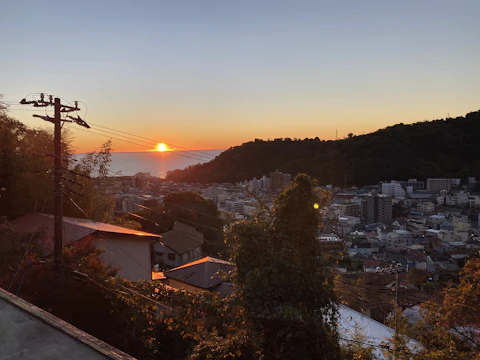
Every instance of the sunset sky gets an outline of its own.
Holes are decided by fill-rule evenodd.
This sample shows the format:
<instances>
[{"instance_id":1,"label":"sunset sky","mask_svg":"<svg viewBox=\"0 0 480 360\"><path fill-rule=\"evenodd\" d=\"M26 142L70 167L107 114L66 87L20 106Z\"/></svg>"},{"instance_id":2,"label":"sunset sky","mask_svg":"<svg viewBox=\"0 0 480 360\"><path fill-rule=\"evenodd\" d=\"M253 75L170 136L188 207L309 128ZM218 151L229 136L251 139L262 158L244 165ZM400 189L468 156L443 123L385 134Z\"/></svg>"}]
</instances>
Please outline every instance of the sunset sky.
<instances>
[{"instance_id":1,"label":"sunset sky","mask_svg":"<svg viewBox=\"0 0 480 360\"><path fill-rule=\"evenodd\" d=\"M87 122L150 138L160 142L196 149L224 149L256 138L271 139L280 137L333 139L337 128L339 137L370 132L389 125L462 115L480 108L480 0L281 1L207 1L132 1L70 1L5 1L0 8L1 57L0 62L0 91L6 101L18 101L30 93L44 92L61 96L69 101L80 100L88 105ZM79 131L77 126L71 125L77 152L95 150L107 138ZM50 126L39 119L34 119L28 105L10 105L10 115L32 126ZM144 151L148 148L114 140L114 151Z\"/></svg>"}]
</instances>

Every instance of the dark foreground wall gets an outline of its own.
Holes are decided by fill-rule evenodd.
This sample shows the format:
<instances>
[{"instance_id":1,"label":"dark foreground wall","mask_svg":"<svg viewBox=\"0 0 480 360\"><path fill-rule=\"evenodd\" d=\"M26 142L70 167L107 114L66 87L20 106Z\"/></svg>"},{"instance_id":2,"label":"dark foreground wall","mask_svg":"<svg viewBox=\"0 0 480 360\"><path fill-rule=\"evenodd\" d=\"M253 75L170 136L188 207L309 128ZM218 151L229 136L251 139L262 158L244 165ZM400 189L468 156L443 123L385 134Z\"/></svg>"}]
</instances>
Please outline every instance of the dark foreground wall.
<instances>
[{"instance_id":1,"label":"dark foreground wall","mask_svg":"<svg viewBox=\"0 0 480 360\"><path fill-rule=\"evenodd\" d=\"M59 359L84 360L97 360L111 359L134 360L134 358L120 351L85 333L71 325L0 288L0 360L20 359L53 360Z\"/></svg>"}]
</instances>

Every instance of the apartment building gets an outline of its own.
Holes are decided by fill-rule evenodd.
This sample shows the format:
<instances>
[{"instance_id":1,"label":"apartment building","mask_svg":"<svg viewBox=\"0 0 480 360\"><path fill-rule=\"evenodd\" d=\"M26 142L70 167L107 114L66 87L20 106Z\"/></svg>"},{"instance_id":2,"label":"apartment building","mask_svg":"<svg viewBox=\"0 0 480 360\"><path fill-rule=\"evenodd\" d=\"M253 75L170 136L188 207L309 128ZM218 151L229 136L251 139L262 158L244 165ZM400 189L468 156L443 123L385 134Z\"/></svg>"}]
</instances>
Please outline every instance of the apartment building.
<instances>
[{"instance_id":1,"label":"apartment building","mask_svg":"<svg viewBox=\"0 0 480 360\"><path fill-rule=\"evenodd\" d=\"M394 198L399 199L401 200L405 198L406 193L401 184L393 180L389 183L382 183L382 194L391 196Z\"/></svg>"},{"instance_id":2,"label":"apartment building","mask_svg":"<svg viewBox=\"0 0 480 360\"><path fill-rule=\"evenodd\" d=\"M272 191L280 191L284 188L290 185L291 181L291 176L290 174L282 173L277 170L278 171L270 173L271 187Z\"/></svg>"},{"instance_id":3,"label":"apartment building","mask_svg":"<svg viewBox=\"0 0 480 360\"><path fill-rule=\"evenodd\" d=\"M445 178L428 178L426 183L427 185L427 191L436 193L442 191L440 190L445 190L450 191L451 189L451 183L452 185L451 179Z\"/></svg>"},{"instance_id":4,"label":"apartment building","mask_svg":"<svg viewBox=\"0 0 480 360\"><path fill-rule=\"evenodd\" d=\"M374 193L370 194L362 195L361 200L361 217L363 222L367 224L376 223L390 223L392 220L392 197L387 195L381 194Z\"/></svg>"}]
</instances>

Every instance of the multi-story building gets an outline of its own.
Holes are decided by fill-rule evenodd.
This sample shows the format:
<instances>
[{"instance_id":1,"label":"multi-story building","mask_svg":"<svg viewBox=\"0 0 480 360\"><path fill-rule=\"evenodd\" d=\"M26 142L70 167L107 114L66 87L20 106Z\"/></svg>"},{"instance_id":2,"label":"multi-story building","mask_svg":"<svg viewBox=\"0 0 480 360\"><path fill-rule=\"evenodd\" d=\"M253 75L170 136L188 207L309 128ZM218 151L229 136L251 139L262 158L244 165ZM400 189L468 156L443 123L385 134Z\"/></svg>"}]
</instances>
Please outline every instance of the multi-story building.
<instances>
[{"instance_id":1,"label":"multi-story building","mask_svg":"<svg viewBox=\"0 0 480 360\"><path fill-rule=\"evenodd\" d=\"M383 245L385 246L385 250L389 251L398 252L405 251L409 243L409 236L411 237L410 233L407 230L408 236L404 233L395 231L393 232L388 232L382 240Z\"/></svg>"},{"instance_id":2,"label":"multi-story building","mask_svg":"<svg viewBox=\"0 0 480 360\"><path fill-rule=\"evenodd\" d=\"M477 185L478 182L475 177L468 177L468 189L471 191L475 189Z\"/></svg>"},{"instance_id":3,"label":"multi-story building","mask_svg":"<svg viewBox=\"0 0 480 360\"><path fill-rule=\"evenodd\" d=\"M476 209L480 208L480 196L476 195L469 197L469 202L470 208L475 209Z\"/></svg>"},{"instance_id":4,"label":"multi-story building","mask_svg":"<svg viewBox=\"0 0 480 360\"><path fill-rule=\"evenodd\" d=\"M470 230L471 226L470 221L469 223L468 217L464 216L460 216L462 217L454 217L452 222L453 224L455 233L466 232Z\"/></svg>"},{"instance_id":5,"label":"multi-story building","mask_svg":"<svg viewBox=\"0 0 480 360\"><path fill-rule=\"evenodd\" d=\"M280 191L284 188L290 185L291 181L291 176L290 174L282 173L277 170L276 172L272 172L270 175L271 181L271 189L274 191Z\"/></svg>"},{"instance_id":6,"label":"multi-story building","mask_svg":"<svg viewBox=\"0 0 480 360\"><path fill-rule=\"evenodd\" d=\"M427 214L431 214L434 212L435 208L435 206L433 202L429 201L422 201L417 204L417 211Z\"/></svg>"},{"instance_id":7,"label":"multi-story building","mask_svg":"<svg viewBox=\"0 0 480 360\"><path fill-rule=\"evenodd\" d=\"M126 194L122 196L115 199L115 212L134 212L142 210L142 206L153 208L159 205L162 201L161 197L155 197L151 195L142 195L130 194Z\"/></svg>"},{"instance_id":8,"label":"multi-story building","mask_svg":"<svg viewBox=\"0 0 480 360\"><path fill-rule=\"evenodd\" d=\"M242 200L226 200L225 203L225 207L228 211L240 214L243 214L244 208L244 201Z\"/></svg>"},{"instance_id":9,"label":"multi-story building","mask_svg":"<svg viewBox=\"0 0 480 360\"><path fill-rule=\"evenodd\" d=\"M445 190L450 191L451 189L451 183L452 185L451 179L445 178L428 178L427 181L427 191L436 193L442 191L440 190Z\"/></svg>"},{"instance_id":10,"label":"multi-story building","mask_svg":"<svg viewBox=\"0 0 480 360\"><path fill-rule=\"evenodd\" d=\"M350 203L345 203L341 205L342 207L342 212L344 212L340 215L347 216L356 217L360 217L361 213L361 204L357 202L348 202Z\"/></svg>"},{"instance_id":11,"label":"multi-story building","mask_svg":"<svg viewBox=\"0 0 480 360\"><path fill-rule=\"evenodd\" d=\"M405 191L402 187L402 185L394 180L393 180L389 183L382 183L382 194L391 196L397 199L404 199L405 197L406 192Z\"/></svg>"},{"instance_id":12,"label":"multi-story building","mask_svg":"<svg viewBox=\"0 0 480 360\"><path fill-rule=\"evenodd\" d=\"M343 243L339 237L334 234L321 234L316 237L319 242L321 249L325 251L336 250L342 250L343 248Z\"/></svg>"},{"instance_id":13,"label":"multi-story building","mask_svg":"<svg viewBox=\"0 0 480 360\"><path fill-rule=\"evenodd\" d=\"M225 194L225 189L223 188L211 186L207 188L206 188L204 192L205 198L213 200L216 205L218 202L218 195L223 194Z\"/></svg>"},{"instance_id":14,"label":"multi-story building","mask_svg":"<svg viewBox=\"0 0 480 360\"><path fill-rule=\"evenodd\" d=\"M343 238L348 234L354 231L356 226L360 224L360 219L359 217L347 216L341 216L338 218L338 222L335 229L336 234L337 234Z\"/></svg>"},{"instance_id":15,"label":"multi-story building","mask_svg":"<svg viewBox=\"0 0 480 360\"><path fill-rule=\"evenodd\" d=\"M451 198L451 204L452 206L463 207L470 205L469 194L464 191L460 191L453 196Z\"/></svg>"},{"instance_id":16,"label":"multi-story building","mask_svg":"<svg viewBox=\"0 0 480 360\"><path fill-rule=\"evenodd\" d=\"M429 224L433 226L440 226L446 219L447 218L443 215L431 215L429 218Z\"/></svg>"},{"instance_id":17,"label":"multi-story building","mask_svg":"<svg viewBox=\"0 0 480 360\"><path fill-rule=\"evenodd\" d=\"M349 201L342 204L338 204L336 203L329 206L329 211L337 216L349 216L360 217L361 213L361 204L357 202L351 202Z\"/></svg>"},{"instance_id":18,"label":"multi-story building","mask_svg":"<svg viewBox=\"0 0 480 360\"><path fill-rule=\"evenodd\" d=\"M412 192L420 190L425 190L425 181L419 181L416 179L409 179L406 181L396 181L401 184L401 186L407 190L407 192Z\"/></svg>"},{"instance_id":19,"label":"multi-story building","mask_svg":"<svg viewBox=\"0 0 480 360\"><path fill-rule=\"evenodd\" d=\"M390 223L392 220L392 197L387 195L374 193L362 195L361 200L361 217L363 222L367 224L376 223Z\"/></svg>"}]
</instances>

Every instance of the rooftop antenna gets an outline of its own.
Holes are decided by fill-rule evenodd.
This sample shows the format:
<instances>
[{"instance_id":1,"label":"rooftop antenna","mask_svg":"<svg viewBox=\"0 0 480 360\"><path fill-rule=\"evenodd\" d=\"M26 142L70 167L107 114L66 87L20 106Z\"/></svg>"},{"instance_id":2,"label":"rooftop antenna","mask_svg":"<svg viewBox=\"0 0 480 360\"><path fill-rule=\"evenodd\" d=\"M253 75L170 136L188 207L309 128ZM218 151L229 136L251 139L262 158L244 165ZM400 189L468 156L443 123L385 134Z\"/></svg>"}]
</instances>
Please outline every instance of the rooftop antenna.
<instances>
[{"instance_id":1,"label":"rooftop antenna","mask_svg":"<svg viewBox=\"0 0 480 360\"><path fill-rule=\"evenodd\" d=\"M338 129L336 129L336 136L335 140L338 140Z\"/></svg>"}]
</instances>

